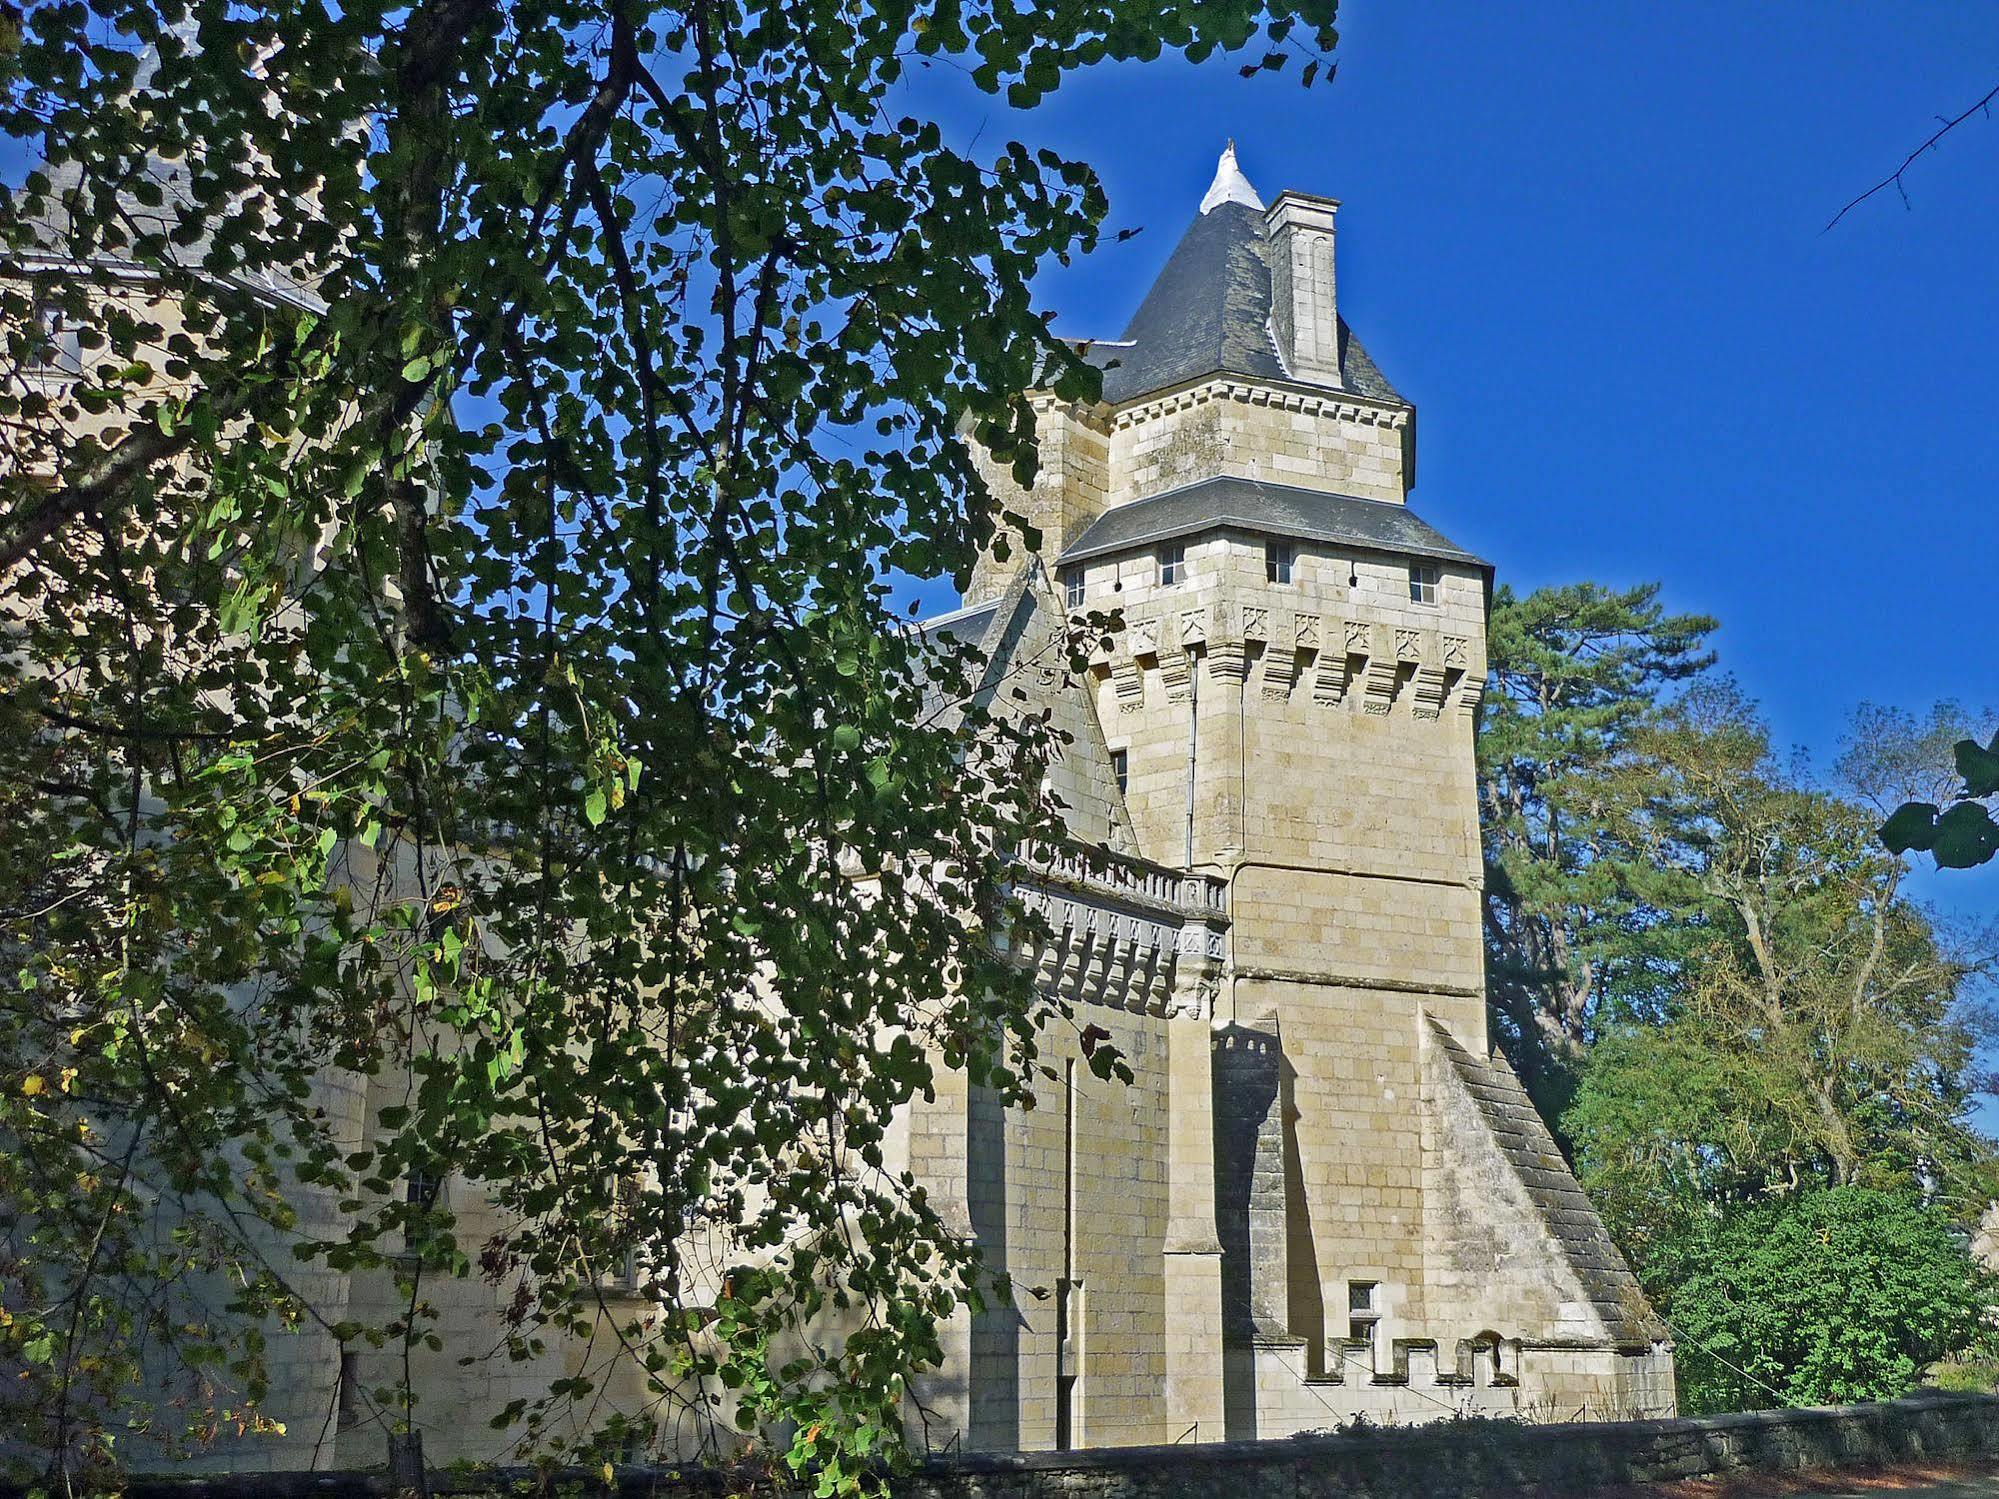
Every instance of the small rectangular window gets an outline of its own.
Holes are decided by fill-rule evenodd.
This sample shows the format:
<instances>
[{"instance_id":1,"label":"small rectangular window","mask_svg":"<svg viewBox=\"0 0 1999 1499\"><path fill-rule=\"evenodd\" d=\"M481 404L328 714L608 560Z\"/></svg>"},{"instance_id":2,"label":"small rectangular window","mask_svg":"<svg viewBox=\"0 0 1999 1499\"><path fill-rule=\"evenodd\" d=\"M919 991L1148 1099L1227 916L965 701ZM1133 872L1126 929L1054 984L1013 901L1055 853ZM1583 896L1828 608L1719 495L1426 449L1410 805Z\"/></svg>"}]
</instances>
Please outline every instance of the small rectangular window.
<instances>
[{"instance_id":1,"label":"small rectangular window","mask_svg":"<svg viewBox=\"0 0 1999 1499\"><path fill-rule=\"evenodd\" d=\"M1158 581L1163 586L1174 586L1184 581L1186 574L1185 545L1177 543L1160 548L1158 554L1159 576Z\"/></svg>"},{"instance_id":2,"label":"small rectangular window","mask_svg":"<svg viewBox=\"0 0 1999 1499\"><path fill-rule=\"evenodd\" d=\"M1065 580L1065 600L1068 608L1077 609L1083 605L1085 597L1085 580L1083 572L1079 569L1069 573Z\"/></svg>"},{"instance_id":3,"label":"small rectangular window","mask_svg":"<svg viewBox=\"0 0 1999 1499\"><path fill-rule=\"evenodd\" d=\"M1295 549L1290 544L1282 542L1266 542L1264 547L1266 581L1273 584L1291 584Z\"/></svg>"},{"instance_id":4,"label":"small rectangular window","mask_svg":"<svg viewBox=\"0 0 1999 1499\"><path fill-rule=\"evenodd\" d=\"M1409 568L1409 595L1412 602L1433 605L1439 602L1441 579L1440 569L1436 565L1412 563Z\"/></svg>"},{"instance_id":5,"label":"small rectangular window","mask_svg":"<svg viewBox=\"0 0 1999 1499\"><path fill-rule=\"evenodd\" d=\"M1111 754L1113 773L1118 792L1122 795L1128 790L1128 751L1124 749L1115 749Z\"/></svg>"},{"instance_id":6,"label":"small rectangular window","mask_svg":"<svg viewBox=\"0 0 1999 1499\"><path fill-rule=\"evenodd\" d=\"M45 375L73 375L81 372L82 358L79 333L61 307L42 301L34 310L36 333L29 364L30 370Z\"/></svg>"}]
</instances>

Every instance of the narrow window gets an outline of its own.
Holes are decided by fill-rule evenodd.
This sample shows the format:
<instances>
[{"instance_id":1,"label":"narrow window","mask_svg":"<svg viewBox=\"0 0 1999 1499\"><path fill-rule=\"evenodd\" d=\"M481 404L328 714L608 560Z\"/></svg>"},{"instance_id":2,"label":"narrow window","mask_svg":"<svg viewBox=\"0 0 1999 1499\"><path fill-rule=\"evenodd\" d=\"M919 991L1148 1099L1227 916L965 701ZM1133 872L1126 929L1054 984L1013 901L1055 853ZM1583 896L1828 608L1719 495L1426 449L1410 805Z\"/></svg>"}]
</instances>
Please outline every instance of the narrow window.
<instances>
[{"instance_id":1,"label":"narrow window","mask_svg":"<svg viewBox=\"0 0 1999 1499\"><path fill-rule=\"evenodd\" d=\"M1055 1446L1057 1450L1071 1450L1076 1445L1075 1414L1077 1381L1077 1321L1080 1283L1061 1277L1056 1284L1057 1396Z\"/></svg>"},{"instance_id":2,"label":"narrow window","mask_svg":"<svg viewBox=\"0 0 1999 1499\"><path fill-rule=\"evenodd\" d=\"M1065 582L1065 597L1067 608L1074 609L1082 607L1085 596L1085 579L1081 568L1068 573Z\"/></svg>"},{"instance_id":3,"label":"narrow window","mask_svg":"<svg viewBox=\"0 0 1999 1499\"><path fill-rule=\"evenodd\" d=\"M1128 750L1120 748L1112 751L1111 757L1114 776L1118 792L1122 795L1128 790Z\"/></svg>"},{"instance_id":4,"label":"narrow window","mask_svg":"<svg viewBox=\"0 0 1999 1499\"><path fill-rule=\"evenodd\" d=\"M429 1167L413 1167L406 1179L405 1190L405 1202L413 1211L405 1223L404 1234L405 1249L414 1248L420 1236L418 1219L429 1214L437 1206L442 1190L442 1177Z\"/></svg>"},{"instance_id":5,"label":"narrow window","mask_svg":"<svg viewBox=\"0 0 1999 1499\"><path fill-rule=\"evenodd\" d=\"M1273 584L1291 584L1295 550L1290 543L1267 541L1264 546L1266 581Z\"/></svg>"},{"instance_id":6,"label":"narrow window","mask_svg":"<svg viewBox=\"0 0 1999 1499\"><path fill-rule=\"evenodd\" d=\"M337 1429L345 1431L361 1423L364 1413L360 1382L358 1350L343 1349L340 1354L337 1411Z\"/></svg>"},{"instance_id":7,"label":"narrow window","mask_svg":"<svg viewBox=\"0 0 1999 1499\"><path fill-rule=\"evenodd\" d=\"M1349 1341L1364 1341L1373 1345L1380 1315L1377 1303L1378 1283L1353 1281L1348 1284L1349 1316Z\"/></svg>"},{"instance_id":8,"label":"narrow window","mask_svg":"<svg viewBox=\"0 0 1999 1499\"><path fill-rule=\"evenodd\" d=\"M1159 583L1163 586L1177 585L1184 581L1186 575L1185 544L1175 543L1161 548L1158 553Z\"/></svg>"},{"instance_id":9,"label":"narrow window","mask_svg":"<svg viewBox=\"0 0 1999 1499\"><path fill-rule=\"evenodd\" d=\"M1076 1190L1077 1137L1076 1130L1076 1062L1070 1058L1064 1063L1063 1098L1064 1111L1062 1160L1063 1226L1061 1251L1064 1273L1056 1285L1056 1378L1055 1447L1066 1451L1078 1445L1082 1394L1080 1383L1083 1343L1083 1283L1077 1275Z\"/></svg>"},{"instance_id":10,"label":"narrow window","mask_svg":"<svg viewBox=\"0 0 1999 1499\"><path fill-rule=\"evenodd\" d=\"M1409 595L1412 602L1433 605L1439 602L1441 578L1440 569L1434 564L1411 563L1409 569Z\"/></svg>"}]
</instances>

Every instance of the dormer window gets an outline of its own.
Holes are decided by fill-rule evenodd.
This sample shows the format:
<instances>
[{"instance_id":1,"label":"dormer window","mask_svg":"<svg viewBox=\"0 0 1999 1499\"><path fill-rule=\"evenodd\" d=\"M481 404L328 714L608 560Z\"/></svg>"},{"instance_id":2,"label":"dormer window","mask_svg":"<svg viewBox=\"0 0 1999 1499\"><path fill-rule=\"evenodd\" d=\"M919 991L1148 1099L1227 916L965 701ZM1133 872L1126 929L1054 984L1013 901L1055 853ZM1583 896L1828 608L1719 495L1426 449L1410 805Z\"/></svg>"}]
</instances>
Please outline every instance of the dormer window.
<instances>
[{"instance_id":1,"label":"dormer window","mask_svg":"<svg viewBox=\"0 0 1999 1499\"><path fill-rule=\"evenodd\" d=\"M1158 580L1161 586L1173 586L1184 582L1186 577L1185 543L1175 543L1160 548L1158 552Z\"/></svg>"},{"instance_id":2,"label":"dormer window","mask_svg":"<svg viewBox=\"0 0 1999 1499\"><path fill-rule=\"evenodd\" d=\"M1412 603L1434 605L1439 602L1441 583L1441 569L1433 564L1411 563L1409 567L1409 596Z\"/></svg>"},{"instance_id":3,"label":"dormer window","mask_svg":"<svg viewBox=\"0 0 1999 1499\"><path fill-rule=\"evenodd\" d=\"M1085 576L1080 568L1070 572L1065 579L1065 596L1066 606L1071 609L1077 609L1083 605L1085 597Z\"/></svg>"},{"instance_id":4,"label":"dormer window","mask_svg":"<svg viewBox=\"0 0 1999 1499\"><path fill-rule=\"evenodd\" d=\"M1273 584L1289 585L1293 580L1294 548L1289 542L1265 541L1264 548L1266 582Z\"/></svg>"}]
</instances>

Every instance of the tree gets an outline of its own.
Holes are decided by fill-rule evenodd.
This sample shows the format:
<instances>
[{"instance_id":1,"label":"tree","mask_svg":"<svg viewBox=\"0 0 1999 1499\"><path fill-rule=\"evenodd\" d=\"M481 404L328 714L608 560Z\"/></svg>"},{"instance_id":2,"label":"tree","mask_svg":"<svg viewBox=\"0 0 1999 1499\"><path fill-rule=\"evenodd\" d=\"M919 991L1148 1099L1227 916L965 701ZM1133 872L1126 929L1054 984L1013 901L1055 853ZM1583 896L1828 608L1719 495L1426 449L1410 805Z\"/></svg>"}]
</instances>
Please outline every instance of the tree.
<instances>
[{"instance_id":1,"label":"tree","mask_svg":"<svg viewBox=\"0 0 1999 1499\"><path fill-rule=\"evenodd\" d=\"M1621 591L1585 583L1538 591L1522 599L1503 586L1495 595L1489 633L1491 685L1484 702L1479 738L1488 988L1516 1069L1550 1113L1558 1111L1573 1064L1601 1022L1654 1004L1654 994L1673 974L1690 889L1679 870L1659 852L1676 840L1683 811L1660 798L1666 777L1640 747L1640 735L1664 710L1674 690L1699 676L1714 660L1705 643L1716 622L1701 616L1667 614L1654 584Z\"/></svg>"},{"instance_id":2,"label":"tree","mask_svg":"<svg viewBox=\"0 0 1999 1499\"><path fill-rule=\"evenodd\" d=\"M1055 827L1038 791L1046 728L966 704L974 664L897 623L886 575L964 573L997 521L959 427L1024 476L1034 468L1028 386L1088 397L1098 377L1047 332L1028 291L1038 268L1094 246L1105 198L1087 167L1013 143L977 160L895 97L907 70L941 61L1023 108L1092 62L1258 47L1252 73L1334 45L1333 4L1039 7L433 0L309 9L113 0L29 8L0 51L4 131L48 158L0 203L6 369L0 396L0 584L4 584L0 942L13 983L0 1017L0 1184L9 1432L65 1465L102 1449L145 1344L164 1346L191 1372L190 1434L260 1418L257 1337L203 1336L175 1295L205 1272L240 1316L311 1319L297 1265L407 1267L408 1316L336 1336L422 1342L425 1276L479 1273L515 1291L501 1356L532 1354L553 1333L598 1334L699 1415L719 1387L835 1489L899 1443L908 1375L937 1357L936 1320L978 1293L971 1252L884 1156L889 1117L950 1065L1017 1097L1050 1013L996 948L1011 850ZM477 1246L401 1183L449 1175L493 1196L509 1226ZM409 1080L363 1133L329 1111L327 1078ZM593 1365L509 1413L542 1438L598 1378ZM653 1303L635 1316L605 1306L598 1270L635 1256ZM721 1244L724 1271L704 1286L688 1243ZM844 1318L844 1338L796 1339L823 1312Z\"/></svg>"},{"instance_id":3,"label":"tree","mask_svg":"<svg viewBox=\"0 0 1999 1499\"><path fill-rule=\"evenodd\" d=\"M1999 1284L1975 1264L1947 1216L1901 1195L1843 1186L1735 1209L1686 1236L1660 1264L1660 1278L1672 1286L1664 1310L1680 1334L1676 1359L1681 1407L1693 1413L1896 1398L1912 1388L1929 1365L1989 1337L1984 1320Z\"/></svg>"},{"instance_id":4,"label":"tree","mask_svg":"<svg viewBox=\"0 0 1999 1499\"><path fill-rule=\"evenodd\" d=\"M1992 1146L1968 1122L1981 1017L1974 986L1995 965L1990 933L1950 934L1903 894L1904 864L1879 850L1867 806L1812 784L1801 767L1779 765L1751 706L1722 684L1696 689L1647 738L1646 753L1673 770L1676 797L1707 810L1696 869L1704 915L1670 1008L1653 1023L1630 1023L1608 1034L1591 1053L1564 1125L1577 1150L1579 1172L1639 1264L1723 1208L1820 1185L1859 1185L1923 1195L1965 1222L1977 1219L1994 1187ZM1876 787L1925 762L1912 720L1863 713L1842 764L1849 787Z\"/></svg>"}]
</instances>

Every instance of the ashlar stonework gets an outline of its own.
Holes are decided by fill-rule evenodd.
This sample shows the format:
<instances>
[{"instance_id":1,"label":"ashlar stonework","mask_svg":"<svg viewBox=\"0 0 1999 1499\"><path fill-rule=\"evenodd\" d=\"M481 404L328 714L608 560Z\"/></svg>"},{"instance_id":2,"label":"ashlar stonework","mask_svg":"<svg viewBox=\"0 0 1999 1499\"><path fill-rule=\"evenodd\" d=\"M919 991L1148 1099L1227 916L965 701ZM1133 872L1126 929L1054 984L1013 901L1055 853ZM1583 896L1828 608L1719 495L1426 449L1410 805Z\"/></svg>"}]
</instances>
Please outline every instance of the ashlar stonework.
<instances>
[{"instance_id":1,"label":"ashlar stonework","mask_svg":"<svg viewBox=\"0 0 1999 1499\"><path fill-rule=\"evenodd\" d=\"M1675 1408L1671 1343L1487 1033L1473 736L1483 683L1490 568L1414 514L1415 412L1362 350L1335 304L1335 202L1288 191L1266 208L1228 152L1206 199L1121 338L1082 348L1105 372L1099 403L1038 399L1041 475L1025 492L994 467L991 485L1039 533L981 561L963 606L926 627L982 646L987 698L1049 713L1067 744L1051 774L1073 841L1019 862L1015 887L1051 935L1023 953L1046 992L1078 1007L1079 1027L1050 1029L1033 1110L1008 1109L949 1069L894 1131L895 1160L1023 1294L956 1317L908 1415L922 1449L1000 1452L1269 1438L1368 1419L1412 1424L1460 1411L1594 1419L1671 1416ZM404 1375L400 1350L335 1339L334 1324L389 1322L406 1297L387 1273L300 1268L319 1320L273 1336L268 1410L287 1430L218 1444L201 1466L287 1469L378 1464L388 1424L361 1396ZM493 1346L503 1294L475 1276L425 1283L443 1348L413 1350L414 1422L432 1462L505 1456L492 1415L583 1369L589 1350L557 1339L524 1363L460 1357ZM327 1073L315 1100L351 1147L375 1136L406 1079ZM430 1184L470 1245L505 1227L493 1202L463 1181ZM1117 610L1122 621L1081 677L1057 665L1074 614ZM1106 1032L1136 1074L1131 1086L1096 1079L1074 1037L1085 1023ZM332 1193L302 1194L298 1234L337 1241L353 1215ZM642 1415L652 1403L635 1368L593 1369L604 1406ZM642 1285L607 1286L608 1317L648 1306ZM673 1430L662 1439L701 1452L711 1432Z\"/></svg>"},{"instance_id":2,"label":"ashlar stonework","mask_svg":"<svg viewBox=\"0 0 1999 1499\"><path fill-rule=\"evenodd\" d=\"M1135 1068L1133 1087L1097 1081L1077 1055L1060 1056L1032 1111L1000 1110L973 1088L942 1094L910 1120L910 1161L1012 1283L1053 1293L958 1319L925 1398L929 1439L980 1451L1290 1436L1352 1419L1419 1423L1459 1411L1602 1419L1670 1416L1675 1409L1671 1343L1488 1032L1480 930L1481 867L1473 738L1482 687L1491 569L1412 513L1415 413L1366 356L1335 305L1333 200L1287 191L1265 208L1229 150L1206 200L1121 339L1081 349L1106 372L1101 404L1037 403L1044 461L1032 489L993 466L988 482L1035 529L984 558L962 609L932 624L988 651L988 688L1024 689L1072 733L1056 782L1079 842L1118 852L1112 878L1074 868L1023 873L1023 886L1057 934L1035 960L1048 987L1088 1007ZM1122 620L1082 681L1024 669L1068 615L1117 610Z\"/></svg>"}]
</instances>

